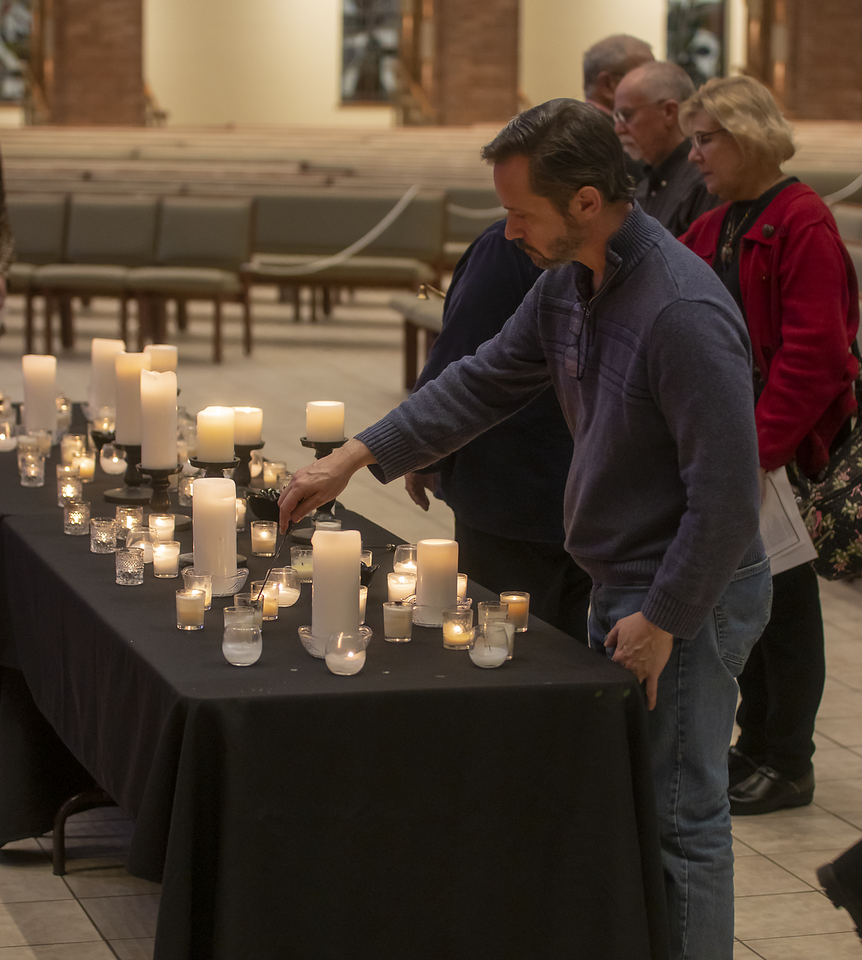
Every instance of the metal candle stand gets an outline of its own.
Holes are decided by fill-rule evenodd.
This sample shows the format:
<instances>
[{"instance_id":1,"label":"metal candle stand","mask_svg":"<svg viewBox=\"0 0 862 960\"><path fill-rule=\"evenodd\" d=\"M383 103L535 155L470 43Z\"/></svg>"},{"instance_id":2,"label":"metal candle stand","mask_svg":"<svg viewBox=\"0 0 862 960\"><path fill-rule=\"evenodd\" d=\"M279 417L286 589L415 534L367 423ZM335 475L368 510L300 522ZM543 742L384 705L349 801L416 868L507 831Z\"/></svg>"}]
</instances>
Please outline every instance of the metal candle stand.
<instances>
[{"instance_id":1,"label":"metal candle stand","mask_svg":"<svg viewBox=\"0 0 862 960\"><path fill-rule=\"evenodd\" d=\"M239 461L238 465L234 470L234 480L238 489L241 487L247 488L251 485L250 464L252 452L263 448L265 442L260 442L255 444L235 444L235 451Z\"/></svg>"},{"instance_id":2,"label":"metal candle stand","mask_svg":"<svg viewBox=\"0 0 862 960\"><path fill-rule=\"evenodd\" d=\"M315 449L315 459L320 460L327 456L347 442L347 437L337 441L315 441L303 437L299 439L303 447ZM327 517L333 517L333 510L336 500L323 504L314 514L319 520ZM292 531L293 536L299 539L310 540L314 530L313 521L311 526L296 529Z\"/></svg>"},{"instance_id":3,"label":"metal candle stand","mask_svg":"<svg viewBox=\"0 0 862 960\"><path fill-rule=\"evenodd\" d=\"M106 502L118 504L137 505L142 505L149 502L151 497L151 488L143 486L143 479L139 467L141 456L141 445L123 444L114 443L117 448L125 451L127 465L124 477L125 486L109 490L104 493L104 498Z\"/></svg>"},{"instance_id":4,"label":"metal candle stand","mask_svg":"<svg viewBox=\"0 0 862 960\"><path fill-rule=\"evenodd\" d=\"M231 460L222 462L210 462L199 460L195 458L189 458L189 463L197 469L204 469L206 478L223 478L225 470L235 470L240 462L239 458L235 457Z\"/></svg>"}]
</instances>

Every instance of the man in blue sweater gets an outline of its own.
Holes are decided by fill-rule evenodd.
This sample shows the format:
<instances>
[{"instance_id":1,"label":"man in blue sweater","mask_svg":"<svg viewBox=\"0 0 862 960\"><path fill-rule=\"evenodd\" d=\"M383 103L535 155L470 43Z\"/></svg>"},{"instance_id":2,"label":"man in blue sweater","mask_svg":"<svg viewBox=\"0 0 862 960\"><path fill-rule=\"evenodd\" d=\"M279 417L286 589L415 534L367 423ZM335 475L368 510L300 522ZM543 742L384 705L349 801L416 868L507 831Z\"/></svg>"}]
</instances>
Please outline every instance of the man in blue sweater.
<instances>
[{"instance_id":1,"label":"man in blue sweater","mask_svg":"<svg viewBox=\"0 0 862 960\"><path fill-rule=\"evenodd\" d=\"M671 934L671 955L677 960L731 960L733 949L732 858L726 760L737 696L736 677L768 618L771 577L758 532L759 492L750 348L743 319L715 275L633 202L619 142L599 112L577 101L556 100L529 110L512 121L485 149L507 217L507 231L545 272L498 336L447 369L383 419L327 458L297 472L280 499L282 526L337 496L362 465L386 481L434 462L517 410L551 382L575 440L565 497L566 548L593 579L589 640L645 683Z\"/></svg>"}]
</instances>

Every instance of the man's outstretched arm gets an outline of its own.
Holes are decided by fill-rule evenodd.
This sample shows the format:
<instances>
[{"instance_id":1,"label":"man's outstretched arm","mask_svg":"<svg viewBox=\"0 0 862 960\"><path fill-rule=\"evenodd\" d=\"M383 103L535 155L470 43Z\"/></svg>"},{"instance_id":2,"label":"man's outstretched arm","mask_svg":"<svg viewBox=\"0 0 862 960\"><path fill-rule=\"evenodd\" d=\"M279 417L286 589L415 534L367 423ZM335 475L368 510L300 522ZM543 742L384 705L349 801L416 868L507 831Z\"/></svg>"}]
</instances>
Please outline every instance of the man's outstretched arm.
<instances>
[{"instance_id":1,"label":"man's outstretched arm","mask_svg":"<svg viewBox=\"0 0 862 960\"><path fill-rule=\"evenodd\" d=\"M284 488L279 498L281 533L285 531L289 521L297 521L318 507L333 500L343 492L352 476L362 467L376 462L375 457L364 443L353 438L331 454L302 468L294 473L288 486Z\"/></svg>"}]
</instances>

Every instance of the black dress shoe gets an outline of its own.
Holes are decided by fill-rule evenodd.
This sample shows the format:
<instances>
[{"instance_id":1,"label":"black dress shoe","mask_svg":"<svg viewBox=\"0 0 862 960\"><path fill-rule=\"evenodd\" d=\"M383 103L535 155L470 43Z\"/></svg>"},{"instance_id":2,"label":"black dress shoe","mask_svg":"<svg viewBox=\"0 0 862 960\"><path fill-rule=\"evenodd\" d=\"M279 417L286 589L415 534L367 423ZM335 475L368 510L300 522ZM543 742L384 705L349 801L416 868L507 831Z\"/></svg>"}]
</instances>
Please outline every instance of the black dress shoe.
<instances>
[{"instance_id":1,"label":"black dress shoe","mask_svg":"<svg viewBox=\"0 0 862 960\"><path fill-rule=\"evenodd\" d=\"M731 789L753 774L758 769L759 763L743 753L735 746L731 746L728 750L728 789Z\"/></svg>"},{"instance_id":2,"label":"black dress shoe","mask_svg":"<svg viewBox=\"0 0 862 960\"><path fill-rule=\"evenodd\" d=\"M728 791L731 815L738 816L763 814L781 809L804 806L812 802L814 791L814 777L813 768L797 780L788 780L773 769L767 766L760 766L753 774Z\"/></svg>"},{"instance_id":3,"label":"black dress shoe","mask_svg":"<svg viewBox=\"0 0 862 960\"><path fill-rule=\"evenodd\" d=\"M862 891L855 890L841 881L834 864L830 862L817 869L817 877L826 894L837 910L842 907L848 911L856 926L857 933L862 939Z\"/></svg>"}]
</instances>

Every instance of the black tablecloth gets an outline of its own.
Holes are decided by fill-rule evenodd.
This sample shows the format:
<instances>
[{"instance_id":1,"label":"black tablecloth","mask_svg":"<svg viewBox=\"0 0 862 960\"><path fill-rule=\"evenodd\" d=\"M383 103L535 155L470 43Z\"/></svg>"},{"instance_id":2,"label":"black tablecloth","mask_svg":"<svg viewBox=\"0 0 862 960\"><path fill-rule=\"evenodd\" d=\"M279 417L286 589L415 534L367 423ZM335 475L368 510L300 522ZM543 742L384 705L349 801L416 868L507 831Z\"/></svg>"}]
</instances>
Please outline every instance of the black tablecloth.
<instances>
[{"instance_id":1,"label":"black tablecloth","mask_svg":"<svg viewBox=\"0 0 862 960\"><path fill-rule=\"evenodd\" d=\"M90 554L88 538L63 535L62 510L46 501L41 510L6 517L0 528L13 649L36 706L74 758L136 820L128 866L132 873L163 882L155 956L159 960L286 958L341 960L413 957L512 960L578 957L627 960L664 957L664 904L641 695L632 675L534 618L529 632L516 638L515 659L496 671L475 668L464 652L443 650L440 630L415 628L412 643L393 646L382 641L382 602L392 555L378 548L373 559L382 565L369 590L367 621L374 631L364 670L354 677L336 677L301 648L295 627L310 622L310 587L265 630L263 656L253 667L230 668L221 655L222 599L215 599L203 631L184 634L175 628L173 594L180 580L155 580L149 567L143 587L115 585L112 556ZM345 510L344 527L361 529L365 546L379 547L394 539L388 532ZM0 789L0 840L12 800L23 802L4 769ZM238 537L253 578L263 574L269 561L251 556L248 533ZM92 515L112 515L113 507L98 500L104 481L91 486ZM0 737L15 737L0 712ZM191 550L191 532L178 534L184 550ZM10 482L0 462L4 491ZM486 594L471 583L474 598Z\"/></svg>"}]
</instances>

